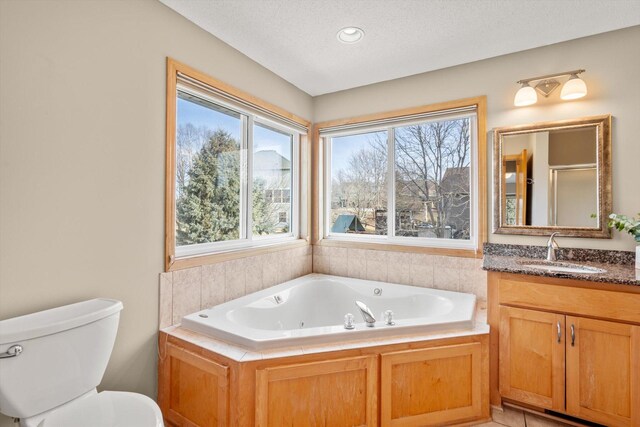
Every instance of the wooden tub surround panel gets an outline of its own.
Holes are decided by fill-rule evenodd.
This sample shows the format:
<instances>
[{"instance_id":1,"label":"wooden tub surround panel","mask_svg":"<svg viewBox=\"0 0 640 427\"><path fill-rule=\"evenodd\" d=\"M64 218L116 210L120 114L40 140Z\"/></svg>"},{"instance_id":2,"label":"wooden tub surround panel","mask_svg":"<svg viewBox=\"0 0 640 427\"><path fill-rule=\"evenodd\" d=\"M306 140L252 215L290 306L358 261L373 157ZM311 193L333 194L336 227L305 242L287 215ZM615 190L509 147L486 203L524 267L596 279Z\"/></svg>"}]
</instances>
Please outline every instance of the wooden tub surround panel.
<instances>
[{"instance_id":1,"label":"wooden tub surround panel","mask_svg":"<svg viewBox=\"0 0 640 427\"><path fill-rule=\"evenodd\" d=\"M546 409L612 427L640 427L640 287L565 279L536 277L507 273L489 272L489 323L491 327L491 403L498 406L503 399L529 408Z\"/></svg>"},{"instance_id":2,"label":"wooden tub surround panel","mask_svg":"<svg viewBox=\"0 0 640 427\"><path fill-rule=\"evenodd\" d=\"M163 382L160 387L171 392L159 395L160 404L164 409L164 416L166 420L177 425L220 426L226 426L228 421L228 368L185 349L168 343L166 349L166 358L163 362L160 378Z\"/></svg>"},{"instance_id":3,"label":"wooden tub surround panel","mask_svg":"<svg viewBox=\"0 0 640 427\"><path fill-rule=\"evenodd\" d=\"M189 341L160 330L159 401L168 426L208 426L259 427L292 425L299 426L426 426L469 425L489 420L489 337L488 333L422 341L418 341L247 361L235 361L207 349L207 336L192 334ZM188 404L183 403L186 398L193 400Z\"/></svg>"},{"instance_id":4,"label":"wooden tub surround panel","mask_svg":"<svg viewBox=\"0 0 640 427\"><path fill-rule=\"evenodd\" d=\"M320 362L315 362L260 369L256 370L256 427L270 427L308 425L330 426L343 425L373 427L377 425L377 415L376 406L378 374L376 357L371 355Z\"/></svg>"},{"instance_id":5,"label":"wooden tub surround panel","mask_svg":"<svg viewBox=\"0 0 640 427\"><path fill-rule=\"evenodd\" d=\"M472 419L482 412L482 344L478 342L451 346L386 353L381 355L381 426L398 426L443 425L466 419Z\"/></svg>"}]
</instances>

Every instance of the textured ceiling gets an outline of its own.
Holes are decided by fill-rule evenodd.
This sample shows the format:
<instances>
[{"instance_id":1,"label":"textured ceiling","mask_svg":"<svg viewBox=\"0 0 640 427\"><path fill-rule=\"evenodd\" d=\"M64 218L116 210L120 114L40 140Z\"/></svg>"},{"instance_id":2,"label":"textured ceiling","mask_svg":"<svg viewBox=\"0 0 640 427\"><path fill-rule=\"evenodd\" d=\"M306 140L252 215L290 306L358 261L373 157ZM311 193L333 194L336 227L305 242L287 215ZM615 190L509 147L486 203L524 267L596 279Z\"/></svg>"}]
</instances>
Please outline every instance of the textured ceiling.
<instances>
[{"instance_id":1,"label":"textured ceiling","mask_svg":"<svg viewBox=\"0 0 640 427\"><path fill-rule=\"evenodd\" d=\"M204 29L304 91L313 96L434 70L640 24L640 0L159 0ZM347 26L358 26L366 32L362 42L350 45L337 42L336 31Z\"/></svg>"}]
</instances>

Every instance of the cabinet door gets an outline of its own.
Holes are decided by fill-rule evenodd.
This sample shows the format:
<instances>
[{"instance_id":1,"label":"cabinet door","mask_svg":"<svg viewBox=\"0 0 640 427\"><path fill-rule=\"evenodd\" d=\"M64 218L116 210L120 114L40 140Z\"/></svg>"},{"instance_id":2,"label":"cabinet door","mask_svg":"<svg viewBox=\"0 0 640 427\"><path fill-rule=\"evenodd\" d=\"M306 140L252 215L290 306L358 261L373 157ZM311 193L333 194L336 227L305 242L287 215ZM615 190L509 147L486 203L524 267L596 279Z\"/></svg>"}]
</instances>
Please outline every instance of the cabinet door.
<instances>
[{"instance_id":1,"label":"cabinet door","mask_svg":"<svg viewBox=\"0 0 640 427\"><path fill-rule=\"evenodd\" d=\"M440 425L482 417L482 347L481 342L457 345L395 352L381 355L381 426L426 426Z\"/></svg>"},{"instance_id":2,"label":"cabinet door","mask_svg":"<svg viewBox=\"0 0 640 427\"><path fill-rule=\"evenodd\" d=\"M560 411L565 410L564 393L564 365L565 359L563 315L509 307L500 306L499 374L500 392L502 396L539 407Z\"/></svg>"},{"instance_id":3,"label":"cabinet door","mask_svg":"<svg viewBox=\"0 0 640 427\"><path fill-rule=\"evenodd\" d=\"M229 397L228 392L228 368L184 349L170 344L166 344L166 357L160 360L159 402L166 421L178 426L221 427L228 425L227 414Z\"/></svg>"},{"instance_id":4,"label":"cabinet door","mask_svg":"<svg viewBox=\"0 0 640 427\"><path fill-rule=\"evenodd\" d=\"M640 326L567 316L567 368L566 372L567 412L577 417L595 421L610 426L640 426ZM572 340L572 326L574 339Z\"/></svg>"},{"instance_id":5,"label":"cabinet door","mask_svg":"<svg viewBox=\"0 0 640 427\"><path fill-rule=\"evenodd\" d=\"M372 427L377 425L377 383L378 379L377 356L372 355L318 362L314 362L260 369L256 371L256 427L302 426L365 426Z\"/></svg>"}]
</instances>

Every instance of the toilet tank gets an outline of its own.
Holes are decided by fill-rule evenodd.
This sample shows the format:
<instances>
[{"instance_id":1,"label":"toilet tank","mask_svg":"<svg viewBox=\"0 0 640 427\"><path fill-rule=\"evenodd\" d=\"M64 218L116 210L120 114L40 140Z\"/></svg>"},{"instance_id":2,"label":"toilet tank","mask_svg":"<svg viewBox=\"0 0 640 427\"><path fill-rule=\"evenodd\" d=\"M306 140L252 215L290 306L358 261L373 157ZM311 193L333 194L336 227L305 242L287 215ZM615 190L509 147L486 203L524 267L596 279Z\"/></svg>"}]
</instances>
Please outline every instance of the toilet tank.
<instances>
[{"instance_id":1,"label":"toilet tank","mask_svg":"<svg viewBox=\"0 0 640 427\"><path fill-rule=\"evenodd\" d=\"M15 345L21 345L23 350L19 355L9 358L0 358L0 413L13 417L24 418L31 417L67 402L95 388L101 381L114 345L119 319L119 314L123 307L121 301L99 298L0 321L0 355Z\"/></svg>"}]
</instances>

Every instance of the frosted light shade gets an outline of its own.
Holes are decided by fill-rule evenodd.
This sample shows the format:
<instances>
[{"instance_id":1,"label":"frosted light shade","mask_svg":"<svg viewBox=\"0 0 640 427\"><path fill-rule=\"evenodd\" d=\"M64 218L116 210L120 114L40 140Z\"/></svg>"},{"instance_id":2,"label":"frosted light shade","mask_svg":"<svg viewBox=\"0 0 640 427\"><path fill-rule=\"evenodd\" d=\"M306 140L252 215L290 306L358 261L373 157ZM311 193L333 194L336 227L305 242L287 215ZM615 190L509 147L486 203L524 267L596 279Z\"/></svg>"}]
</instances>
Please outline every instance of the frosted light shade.
<instances>
[{"instance_id":1,"label":"frosted light shade","mask_svg":"<svg viewBox=\"0 0 640 427\"><path fill-rule=\"evenodd\" d=\"M519 107L522 106L526 106L534 104L537 102L537 94L534 88L528 85L523 85L518 91L515 96L514 105Z\"/></svg>"},{"instance_id":2,"label":"frosted light shade","mask_svg":"<svg viewBox=\"0 0 640 427\"><path fill-rule=\"evenodd\" d=\"M587 94L587 88L585 82L574 74L564 85L561 92L561 98L564 100L570 100L577 99L583 97Z\"/></svg>"}]
</instances>

